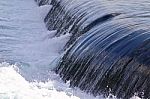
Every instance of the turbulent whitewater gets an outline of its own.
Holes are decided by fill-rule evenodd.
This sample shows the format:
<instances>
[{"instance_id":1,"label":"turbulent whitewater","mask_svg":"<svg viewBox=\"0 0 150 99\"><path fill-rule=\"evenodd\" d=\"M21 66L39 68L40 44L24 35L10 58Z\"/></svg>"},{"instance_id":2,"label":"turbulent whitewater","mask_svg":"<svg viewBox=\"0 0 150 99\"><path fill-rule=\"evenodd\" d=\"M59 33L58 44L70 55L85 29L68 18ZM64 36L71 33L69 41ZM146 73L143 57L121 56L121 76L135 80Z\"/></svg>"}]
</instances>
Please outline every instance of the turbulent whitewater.
<instances>
[{"instance_id":1,"label":"turbulent whitewater","mask_svg":"<svg viewBox=\"0 0 150 99\"><path fill-rule=\"evenodd\" d=\"M66 84L62 82L58 75L51 71L54 65L54 61L59 58L65 43L68 39L70 35L69 34L63 35L60 37L56 37L52 38L56 31L48 31L45 27L45 23L44 25L43 19L51 8L50 4L49 6L38 7L34 1L35 0L0 0L0 63L0 99L87 99L88 96L91 99L95 97L86 94L78 89L73 89L69 88L69 83Z\"/></svg>"},{"instance_id":2,"label":"turbulent whitewater","mask_svg":"<svg viewBox=\"0 0 150 99\"><path fill-rule=\"evenodd\" d=\"M1 0L0 3L0 99L103 99L104 94L99 92L101 88L101 82L105 81L106 75L103 75L101 80L101 75L97 75L100 71L99 65L100 66L105 64L106 68L102 68L102 71L109 70L109 65L116 62L125 63L127 61L121 61L121 58L127 55L126 51L131 48L132 49L145 40L149 39L148 25L149 25L149 3L145 1L142 6L140 3L131 2L131 5L127 5L131 10L125 8L127 2L114 3L112 6L108 2L103 2L95 3L99 0L51 0L34 0L16 0L12 2L9 0ZM149 74L149 71L142 67L148 66L149 43L145 42L144 49L141 45L142 50L136 52L140 52L145 51L145 57L148 61L141 60L140 64L144 62L140 69L134 65L139 71L143 73L143 77ZM118 93L125 93L119 89L126 88L129 84L130 90L134 85L138 86L141 82L135 83L137 81L141 81L139 77L137 77L131 69L131 78L135 76L135 80L130 80L132 84L124 83L118 85L123 87L115 87L120 90ZM95 58L96 51L101 56L110 56L102 59L102 64L95 60L93 62L97 62L98 66L95 68L91 68L89 64L91 58ZM99 53L99 48L105 48L105 44L107 50L110 54L106 53ZM111 99L111 98L115 99L117 96L111 95L111 89L105 98ZM110 84L107 89L114 83L109 83L110 80L106 79L106 83L102 83L105 85ZM127 45L134 44L134 46L127 46L127 49L122 50L121 47ZM126 43L126 37L135 38ZM96 75L96 80L90 79L90 75ZM149 90L148 83L146 79L146 83L144 89ZM113 52L117 51L121 48L120 53L116 54L111 54ZM123 13L133 12L138 10L138 13L122 14ZM119 41L120 37L122 42L124 43L114 43ZM132 99L137 99L136 94ZM103 37L109 39L105 39L100 42ZM133 32L134 36L129 34ZM130 41L136 41L131 44ZM61 80L60 75L61 77L66 83ZM92 86L89 85L93 83L93 90ZM100 34L104 32L104 36ZM142 31L143 35L139 35ZM138 6L138 7L131 6L133 5ZM109 26L111 29L107 30ZM97 73L93 70L99 71ZM96 88L95 85L99 84ZM120 46L114 46L117 44ZM133 53L137 55L139 53ZM90 57L92 53L93 57ZM133 63L137 63L134 60ZM144 74L143 71L147 71ZM124 77L128 79L128 76ZM128 94L128 90L125 94ZM110 50L114 48L117 49ZM130 61L126 63L133 62ZM112 48L111 45L114 45ZM40 7L36 5L40 5ZM140 76L142 78L141 73Z\"/></svg>"}]
</instances>

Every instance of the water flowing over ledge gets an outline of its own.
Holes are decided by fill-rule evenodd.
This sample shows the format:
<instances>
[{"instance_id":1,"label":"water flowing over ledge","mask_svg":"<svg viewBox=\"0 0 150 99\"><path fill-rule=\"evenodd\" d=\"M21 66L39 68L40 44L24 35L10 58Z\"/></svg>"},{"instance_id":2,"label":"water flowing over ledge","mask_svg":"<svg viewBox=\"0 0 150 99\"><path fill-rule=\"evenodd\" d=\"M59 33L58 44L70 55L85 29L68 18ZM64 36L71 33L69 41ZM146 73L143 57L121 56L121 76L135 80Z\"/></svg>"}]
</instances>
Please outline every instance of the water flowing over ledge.
<instances>
[{"instance_id":1,"label":"water flowing over ledge","mask_svg":"<svg viewBox=\"0 0 150 99\"><path fill-rule=\"evenodd\" d=\"M49 4L53 5L52 9L48 13L44 20L49 31L50 30L57 30L55 36L58 37L67 33L72 34L69 40L66 44L64 48L65 52L60 61L55 71L61 76L64 81L68 81L69 80L72 87L78 87L88 93L92 93L94 96L101 95L108 96L110 92L118 98L128 99L135 95L145 99L150 98L150 34L150 13L149 9L150 3L148 0L131 0L133 1L125 0L119 0L121 1L113 0L50 0L52 1L44 0L36 0L40 5Z\"/></svg>"},{"instance_id":2,"label":"water flowing over ledge","mask_svg":"<svg viewBox=\"0 0 150 99\"><path fill-rule=\"evenodd\" d=\"M90 97L87 99L92 99L93 96L88 95L79 90L75 90L69 87L69 83L67 84L63 83L58 75L51 71L52 66L51 63L55 58L59 57L64 45L69 38L69 34L64 35L57 37L52 38L56 31L47 31L47 30L43 21L46 14L47 14L51 7L50 5L45 6L41 7L37 6L33 0L0 0L0 99L86 99L83 97Z\"/></svg>"}]
</instances>

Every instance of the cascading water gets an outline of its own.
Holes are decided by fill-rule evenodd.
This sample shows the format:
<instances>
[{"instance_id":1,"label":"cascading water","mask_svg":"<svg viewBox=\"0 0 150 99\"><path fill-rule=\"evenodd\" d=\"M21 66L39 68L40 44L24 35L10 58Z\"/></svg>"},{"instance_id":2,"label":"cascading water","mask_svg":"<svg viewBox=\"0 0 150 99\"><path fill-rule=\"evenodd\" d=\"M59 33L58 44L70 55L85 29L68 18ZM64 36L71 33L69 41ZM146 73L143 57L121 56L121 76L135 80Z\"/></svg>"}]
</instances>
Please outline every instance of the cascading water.
<instances>
[{"instance_id":1,"label":"cascading water","mask_svg":"<svg viewBox=\"0 0 150 99\"><path fill-rule=\"evenodd\" d=\"M69 37L69 34L63 35L59 37L53 37L56 31L49 31L47 30L43 21L46 15L51 8L51 5L45 5L41 7L37 6L34 0L0 0L0 99L99 99L80 91L82 90L69 88L69 83L66 84L62 82L59 76L52 71L51 71L54 65L52 65L53 61L58 57L59 57L62 52L63 48Z\"/></svg>"},{"instance_id":2,"label":"cascading water","mask_svg":"<svg viewBox=\"0 0 150 99\"><path fill-rule=\"evenodd\" d=\"M51 3L53 6L47 15L44 20L48 29L51 30L57 30L57 33L54 35L57 37L63 34L70 33L71 35L70 40L65 44L67 45L63 48L67 50L61 58L55 71L62 77L65 82L69 80L72 87L78 87L83 90L96 96L102 94L107 97L109 93L111 93L119 98L128 99L136 94L138 96L142 98L149 99L150 97L150 67L150 34L149 30L150 26L150 13L149 9L150 3L148 0L119 0L121 1L113 0L52 0ZM41 2L45 2L47 0L41 0Z\"/></svg>"},{"instance_id":3,"label":"cascading water","mask_svg":"<svg viewBox=\"0 0 150 99\"><path fill-rule=\"evenodd\" d=\"M139 96L142 92L146 93L144 95L147 99L149 96L149 72L148 68L149 64L149 47L150 41L149 39L150 33L146 31L150 30L145 28L145 26L139 25L136 26L136 23L125 23L128 21L133 21L134 19L127 20L120 20L114 22L112 21L107 23L100 26L95 27L95 29L90 31L78 40L69 50L64 56L58 67L56 71L57 71L64 80L70 80L71 86L75 86L79 87L83 90L93 93L95 95L102 94L109 94L110 92L119 97L125 98L129 98L135 94L133 93L138 93ZM118 22L121 23L118 27Z\"/></svg>"}]
</instances>

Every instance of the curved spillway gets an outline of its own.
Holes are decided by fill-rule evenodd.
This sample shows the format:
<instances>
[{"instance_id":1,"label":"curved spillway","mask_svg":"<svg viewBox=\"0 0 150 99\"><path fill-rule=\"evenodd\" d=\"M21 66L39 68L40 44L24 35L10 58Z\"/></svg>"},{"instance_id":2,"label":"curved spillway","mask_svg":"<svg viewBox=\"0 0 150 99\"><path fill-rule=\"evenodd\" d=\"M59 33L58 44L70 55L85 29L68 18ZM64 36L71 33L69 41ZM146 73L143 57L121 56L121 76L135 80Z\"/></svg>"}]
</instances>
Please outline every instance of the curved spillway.
<instances>
[{"instance_id":1,"label":"curved spillway","mask_svg":"<svg viewBox=\"0 0 150 99\"><path fill-rule=\"evenodd\" d=\"M148 92L144 95L149 97L149 71L149 62L150 62L149 58L150 50L149 51L150 45L150 36L149 29L146 29L140 25L136 26L136 23L125 23L130 20L119 20L117 21L112 21L97 27L81 37L67 52L63 57L56 71L60 74L64 81L70 80L71 85L79 87L83 90L90 92L96 95L103 93L105 94L110 92L114 94L119 97L129 98L135 93Z\"/></svg>"},{"instance_id":2,"label":"curved spillway","mask_svg":"<svg viewBox=\"0 0 150 99\"><path fill-rule=\"evenodd\" d=\"M119 98L127 99L136 94L140 97L145 98L150 98L150 67L149 69L150 63L150 13L149 8L150 2L147 0L131 1L127 0L121 1L111 0L105 1L107 0L52 0L51 3L53 6L44 20L48 29L51 30L57 29L56 37L67 33L73 34L72 35L69 40L64 49L69 47L59 62L55 72L60 74L64 81L68 81L69 80L72 87L77 87L96 96L102 94L106 97L110 92ZM45 0L41 0L39 5L45 4L50 1Z\"/></svg>"}]
</instances>

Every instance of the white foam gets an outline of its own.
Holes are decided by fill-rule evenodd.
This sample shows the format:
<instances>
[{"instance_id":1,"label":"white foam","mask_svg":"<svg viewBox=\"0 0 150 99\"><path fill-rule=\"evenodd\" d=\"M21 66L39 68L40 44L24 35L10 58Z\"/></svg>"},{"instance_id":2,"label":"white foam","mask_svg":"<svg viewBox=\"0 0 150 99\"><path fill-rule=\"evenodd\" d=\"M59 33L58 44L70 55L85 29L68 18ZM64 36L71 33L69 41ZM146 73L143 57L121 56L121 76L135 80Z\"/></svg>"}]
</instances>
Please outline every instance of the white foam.
<instances>
[{"instance_id":1,"label":"white foam","mask_svg":"<svg viewBox=\"0 0 150 99\"><path fill-rule=\"evenodd\" d=\"M20 75L14 70L15 65L10 65L7 63L3 63L1 64L0 65L0 99L79 99L79 98L72 95L66 95L66 93L62 91L60 91L60 92L55 89L52 81L45 83L39 82L41 83L35 83L37 82L30 83L27 81Z\"/></svg>"},{"instance_id":2,"label":"white foam","mask_svg":"<svg viewBox=\"0 0 150 99\"><path fill-rule=\"evenodd\" d=\"M49 72L51 77L48 82L29 82L24 79L17 71L16 73L17 66L15 65L9 65L9 64L4 62L0 64L0 99L6 99L4 98L11 99L97 99L101 98L99 97L94 98L93 96L86 94L78 89L73 89L69 88L69 83L66 84L61 81L58 75L54 74L53 72Z\"/></svg>"}]
</instances>

